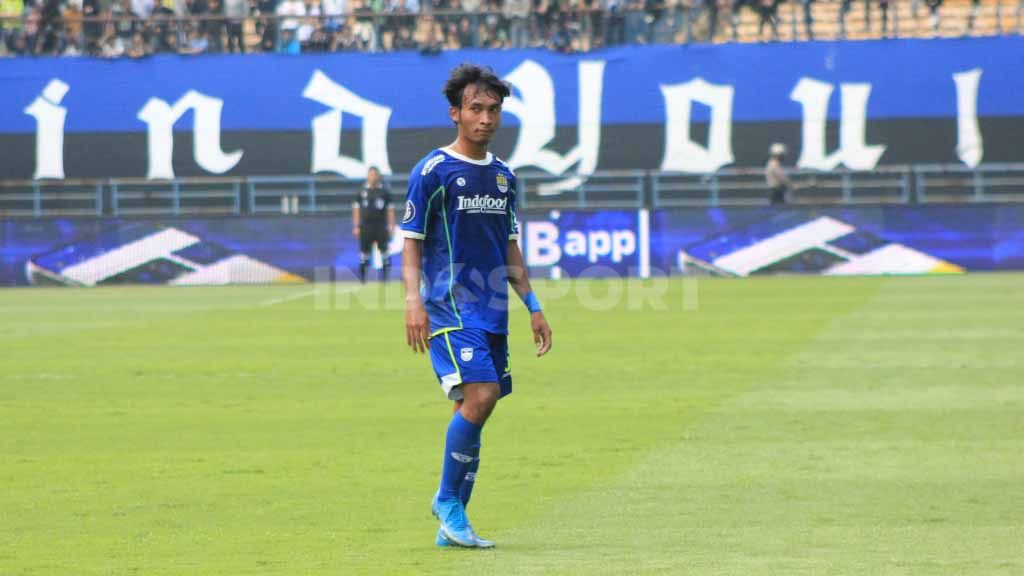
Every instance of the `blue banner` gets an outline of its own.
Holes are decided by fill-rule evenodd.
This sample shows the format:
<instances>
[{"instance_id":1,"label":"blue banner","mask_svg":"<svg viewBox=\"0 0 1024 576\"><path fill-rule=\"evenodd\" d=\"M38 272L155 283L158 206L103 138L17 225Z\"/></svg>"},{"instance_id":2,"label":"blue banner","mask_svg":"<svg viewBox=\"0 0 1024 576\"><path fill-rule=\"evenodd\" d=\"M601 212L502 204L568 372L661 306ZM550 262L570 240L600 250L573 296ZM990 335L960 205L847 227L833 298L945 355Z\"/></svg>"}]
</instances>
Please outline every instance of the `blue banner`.
<instances>
[{"instance_id":1,"label":"blue banner","mask_svg":"<svg viewBox=\"0 0 1024 576\"><path fill-rule=\"evenodd\" d=\"M651 268L673 272L701 270L717 274L736 276L773 273L886 274L953 273L967 271L1023 270L1024 266L1024 205L963 205L821 207L784 209L741 207L657 211L651 214L650 234Z\"/></svg>"},{"instance_id":2,"label":"blue banner","mask_svg":"<svg viewBox=\"0 0 1024 576\"><path fill-rule=\"evenodd\" d=\"M662 88L700 78L711 84L733 87L732 120L739 122L800 120L802 107L790 97L801 77L839 86L843 83L863 83L872 86L866 114L869 119L955 117L957 101L952 75L975 69L983 71L976 112L981 116L1024 116L1024 74L1024 37L961 39L626 47L569 56L538 50L448 52L433 56L416 53L301 55L212 55L199 58L162 54L143 60L104 60L88 58L0 59L0 133L32 133L36 122L25 111L54 78L70 87L60 104L67 109L66 129L68 133L137 132L147 128L138 115L151 97L173 103L192 90L223 101L222 130L229 131L309 130L312 118L325 111L324 105L302 95L317 70L362 99L390 108L389 130L446 127L450 125L441 89L451 68L467 60L489 65L501 76L518 75L525 81L522 65L530 61L545 73L557 95L554 111L559 125L576 125L579 120L580 63L601 62L601 124L661 124L667 112ZM828 104L828 118L837 119L841 113L837 97ZM709 109L696 106L693 121L708 121ZM516 114L505 114L508 126L520 123Z\"/></svg>"},{"instance_id":3,"label":"blue banner","mask_svg":"<svg viewBox=\"0 0 1024 576\"><path fill-rule=\"evenodd\" d=\"M532 214L521 220L523 235L523 252L527 265L535 272L551 277L618 277L637 276L644 263L647 246L647 213L632 211L552 211L545 213Z\"/></svg>"},{"instance_id":4,"label":"blue banner","mask_svg":"<svg viewBox=\"0 0 1024 576\"><path fill-rule=\"evenodd\" d=\"M915 274L1024 269L1024 205L868 206L817 208L721 208L644 211L558 211L521 214L522 248L532 275L540 277L618 277L692 273L740 276L780 273L841 274ZM37 285L88 286L133 283L180 284L283 283L357 278L359 248L348 217L269 216L265 217L153 219L57 219L0 221L0 286ZM403 241L396 236L388 248L397 259ZM381 256L376 254L373 267L380 268Z\"/></svg>"},{"instance_id":5,"label":"blue banner","mask_svg":"<svg viewBox=\"0 0 1024 576\"><path fill-rule=\"evenodd\" d=\"M828 171L838 168L865 171L887 164L1020 162L1020 135L1024 129L1023 37L678 46L630 46L567 56L540 50L365 54L155 56L144 60L48 59L0 59L0 179L46 179L139 178L165 180L183 176L335 174L362 179L371 165L386 174L405 173L433 148L450 143L454 134L442 88L452 68L468 60L490 65L513 89L503 108L504 128L496 134L490 148L513 168L569 177L604 170L654 169L667 172L711 173L729 165L763 165L770 145L782 142L790 152L786 161L801 168ZM579 181L566 179L555 188L570 189Z\"/></svg>"}]
</instances>

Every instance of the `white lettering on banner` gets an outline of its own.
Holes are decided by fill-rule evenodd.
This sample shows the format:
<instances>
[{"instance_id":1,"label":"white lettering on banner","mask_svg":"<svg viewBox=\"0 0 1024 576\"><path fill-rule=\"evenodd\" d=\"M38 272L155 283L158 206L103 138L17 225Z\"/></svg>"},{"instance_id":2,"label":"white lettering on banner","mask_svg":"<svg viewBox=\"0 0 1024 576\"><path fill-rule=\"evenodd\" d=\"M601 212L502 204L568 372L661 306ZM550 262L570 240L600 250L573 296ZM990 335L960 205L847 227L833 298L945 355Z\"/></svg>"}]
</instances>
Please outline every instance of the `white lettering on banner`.
<instances>
[{"instance_id":1,"label":"white lettering on banner","mask_svg":"<svg viewBox=\"0 0 1024 576\"><path fill-rule=\"evenodd\" d=\"M983 139L979 126L977 112L977 102L980 79L983 71L980 67L968 71L952 74L956 87L957 105L957 117L958 137L956 150L958 158L969 167L974 168L980 164L984 154Z\"/></svg>"},{"instance_id":2,"label":"white lettering on banner","mask_svg":"<svg viewBox=\"0 0 1024 576\"><path fill-rule=\"evenodd\" d=\"M363 98L335 82L320 70L315 70L303 91L303 97L318 102L332 109L315 117L311 122L313 147L311 163L311 172L333 172L349 178L364 178L370 166L377 166L383 174L391 174L387 145L388 127L392 109ZM363 156L362 160L343 155L340 151L342 125L344 113L362 118L361 148Z\"/></svg>"},{"instance_id":3,"label":"white lettering on banner","mask_svg":"<svg viewBox=\"0 0 1024 576\"><path fill-rule=\"evenodd\" d=\"M660 85L666 108L665 149L661 165L661 170L694 173L711 173L735 160L731 144L732 110L734 90L733 86L710 84L702 78L696 78L688 82L671 85ZM708 146L704 147L691 139L691 112L694 101L711 107L711 116L708 131Z\"/></svg>"},{"instance_id":4,"label":"white lettering on banner","mask_svg":"<svg viewBox=\"0 0 1024 576\"><path fill-rule=\"evenodd\" d=\"M594 230L590 231L572 230L567 231L564 236L564 244L560 244L560 230L556 223L542 221L526 223L527 266L547 267L558 264L563 254L569 257L584 257L592 264L604 259L609 259L614 263L620 263L627 257L636 253L637 245L636 233L631 230Z\"/></svg>"},{"instance_id":5,"label":"white lettering on banner","mask_svg":"<svg viewBox=\"0 0 1024 576\"><path fill-rule=\"evenodd\" d=\"M832 170L841 163L851 170L869 170L874 168L886 149L885 145L867 145L865 141L866 109L872 86L866 83L841 83L840 143L838 149L830 154L826 154L826 135L828 106L834 85L805 77L799 81L790 94L791 99L801 104L803 109L801 154L797 162L797 167L824 170Z\"/></svg>"},{"instance_id":6,"label":"white lettering on banner","mask_svg":"<svg viewBox=\"0 0 1024 576\"><path fill-rule=\"evenodd\" d=\"M150 98L136 116L147 124L148 162L147 179L174 179L173 164L173 125L190 109L193 113L193 154L195 162L206 171L216 174L222 174L232 169L242 159L243 151L237 150L226 154L222 151L220 141L223 100L205 95L194 90L190 90L172 105L159 98Z\"/></svg>"},{"instance_id":7,"label":"white lettering on banner","mask_svg":"<svg viewBox=\"0 0 1024 576\"><path fill-rule=\"evenodd\" d=\"M536 266L545 267L557 264L561 256L561 250L557 243L559 234L558 226L551 222L540 221L525 223L526 232L527 266Z\"/></svg>"},{"instance_id":8,"label":"white lettering on banner","mask_svg":"<svg viewBox=\"0 0 1024 576\"><path fill-rule=\"evenodd\" d=\"M514 170L526 166L535 166L553 175L561 175L574 166L576 174L589 175L595 171L598 161L601 133L601 107L605 61L583 61L579 63L577 145L564 156L545 147L554 139L556 130L555 93L553 80L547 70L533 60L525 60L504 78L518 90L520 97L513 95L506 98L503 109L518 118L520 125L517 141L508 163ZM572 177L560 181L539 185L539 194L550 195L577 188L585 179L578 177Z\"/></svg>"},{"instance_id":9,"label":"white lettering on banner","mask_svg":"<svg viewBox=\"0 0 1024 576\"><path fill-rule=\"evenodd\" d=\"M33 179L61 179L65 177L63 162L64 134L67 109L59 105L70 88L67 83L55 78L50 81L39 96L25 109L24 113L35 118L36 124L36 166Z\"/></svg>"}]
</instances>

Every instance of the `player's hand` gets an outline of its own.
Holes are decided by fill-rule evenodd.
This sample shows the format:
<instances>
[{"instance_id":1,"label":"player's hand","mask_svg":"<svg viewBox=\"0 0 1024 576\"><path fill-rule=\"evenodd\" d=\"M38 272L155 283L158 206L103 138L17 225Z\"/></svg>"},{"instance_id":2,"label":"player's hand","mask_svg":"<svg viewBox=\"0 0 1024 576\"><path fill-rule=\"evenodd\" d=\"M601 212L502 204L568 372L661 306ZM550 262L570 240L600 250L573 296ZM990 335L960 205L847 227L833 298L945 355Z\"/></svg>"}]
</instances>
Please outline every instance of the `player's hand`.
<instances>
[{"instance_id":1,"label":"player's hand","mask_svg":"<svg viewBox=\"0 0 1024 576\"><path fill-rule=\"evenodd\" d=\"M352 229L353 236L358 237L359 235L360 229L361 228L357 226Z\"/></svg>"},{"instance_id":2,"label":"player's hand","mask_svg":"<svg viewBox=\"0 0 1024 576\"><path fill-rule=\"evenodd\" d=\"M537 349L537 356L540 357L546 354L551 349L552 343L552 331L546 320L542 312L536 312L531 314L531 328Z\"/></svg>"},{"instance_id":3,"label":"player's hand","mask_svg":"<svg viewBox=\"0 0 1024 576\"><path fill-rule=\"evenodd\" d=\"M420 301L416 303L411 303L407 306L406 315L407 344L412 348L413 352L425 353L429 348L429 321L423 305Z\"/></svg>"}]
</instances>

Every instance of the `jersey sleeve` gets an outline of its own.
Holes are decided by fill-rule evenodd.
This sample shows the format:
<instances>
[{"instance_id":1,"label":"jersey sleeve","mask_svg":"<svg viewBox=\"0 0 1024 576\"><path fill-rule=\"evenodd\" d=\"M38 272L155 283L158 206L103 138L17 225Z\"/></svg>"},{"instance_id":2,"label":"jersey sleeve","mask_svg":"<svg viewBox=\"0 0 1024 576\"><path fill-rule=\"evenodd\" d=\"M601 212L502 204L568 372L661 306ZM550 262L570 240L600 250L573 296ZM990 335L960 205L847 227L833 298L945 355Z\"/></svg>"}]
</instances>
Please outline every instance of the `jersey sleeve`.
<instances>
[{"instance_id":1,"label":"jersey sleeve","mask_svg":"<svg viewBox=\"0 0 1024 576\"><path fill-rule=\"evenodd\" d=\"M431 208L431 197L440 186L440 179L436 165L443 160L443 156L436 156L428 160L421 161L413 170L409 178L404 214L401 225L403 237L423 240L426 235L426 224L430 216L428 212Z\"/></svg>"},{"instance_id":2,"label":"jersey sleeve","mask_svg":"<svg viewBox=\"0 0 1024 576\"><path fill-rule=\"evenodd\" d=\"M520 227L518 219L517 210L518 182L514 176L511 183L508 205L509 217L509 240L519 240L520 236Z\"/></svg>"}]
</instances>

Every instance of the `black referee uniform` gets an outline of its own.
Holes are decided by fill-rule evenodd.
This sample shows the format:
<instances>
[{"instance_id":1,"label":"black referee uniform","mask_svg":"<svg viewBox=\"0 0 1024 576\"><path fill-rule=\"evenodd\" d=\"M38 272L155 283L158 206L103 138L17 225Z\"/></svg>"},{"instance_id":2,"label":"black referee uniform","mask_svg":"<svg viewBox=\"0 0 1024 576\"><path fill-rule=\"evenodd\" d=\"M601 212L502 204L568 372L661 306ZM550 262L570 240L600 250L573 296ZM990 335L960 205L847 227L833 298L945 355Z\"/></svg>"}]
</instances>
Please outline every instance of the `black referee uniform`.
<instances>
[{"instance_id":1,"label":"black referee uniform","mask_svg":"<svg viewBox=\"0 0 1024 576\"><path fill-rule=\"evenodd\" d=\"M360 193L358 202L359 210L360 270L360 281L365 282L373 246L375 243L381 255L383 264L382 279L387 280L390 268L390 255L387 250L390 240L388 229L388 214L391 207L390 191L385 184L381 183L377 187L364 186Z\"/></svg>"}]
</instances>

